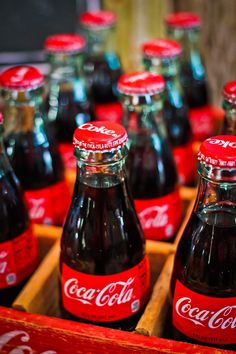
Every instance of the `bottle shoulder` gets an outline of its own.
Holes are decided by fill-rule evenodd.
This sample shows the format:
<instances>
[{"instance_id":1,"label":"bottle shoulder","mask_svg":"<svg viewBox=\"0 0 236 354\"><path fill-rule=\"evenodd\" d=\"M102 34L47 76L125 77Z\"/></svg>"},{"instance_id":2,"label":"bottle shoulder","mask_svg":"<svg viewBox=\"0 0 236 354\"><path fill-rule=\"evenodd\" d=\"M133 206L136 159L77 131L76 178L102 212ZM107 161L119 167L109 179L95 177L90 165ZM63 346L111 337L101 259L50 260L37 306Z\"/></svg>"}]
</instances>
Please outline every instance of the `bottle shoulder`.
<instances>
[{"instance_id":1,"label":"bottle shoulder","mask_svg":"<svg viewBox=\"0 0 236 354\"><path fill-rule=\"evenodd\" d=\"M124 183L119 185L106 188L95 188L82 184L77 181L71 205L64 227L62 238L62 250L63 258L72 260L77 263L78 270L90 273L105 273L110 274L118 272L137 264L144 256L145 243L143 234L129 194ZM86 267L85 270L80 267Z\"/></svg>"},{"instance_id":2,"label":"bottle shoulder","mask_svg":"<svg viewBox=\"0 0 236 354\"><path fill-rule=\"evenodd\" d=\"M0 243L5 242L14 238L24 232L29 226L29 219L27 209L24 200L23 193L18 180L12 169L11 168L4 173L4 174L0 176L0 197L1 201L0 206Z\"/></svg>"},{"instance_id":3,"label":"bottle shoulder","mask_svg":"<svg viewBox=\"0 0 236 354\"><path fill-rule=\"evenodd\" d=\"M208 295L223 296L236 296L236 273L235 269L236 257L236 237L235 239L236 226L232 224L225 225L226 215L223 216L215 213L208 217L203 216L193 212L184 231L178 246L175 259L175 264L173 273L172 282L178 279L189 288L197 292Z\"/></svg>"}]
</instances>

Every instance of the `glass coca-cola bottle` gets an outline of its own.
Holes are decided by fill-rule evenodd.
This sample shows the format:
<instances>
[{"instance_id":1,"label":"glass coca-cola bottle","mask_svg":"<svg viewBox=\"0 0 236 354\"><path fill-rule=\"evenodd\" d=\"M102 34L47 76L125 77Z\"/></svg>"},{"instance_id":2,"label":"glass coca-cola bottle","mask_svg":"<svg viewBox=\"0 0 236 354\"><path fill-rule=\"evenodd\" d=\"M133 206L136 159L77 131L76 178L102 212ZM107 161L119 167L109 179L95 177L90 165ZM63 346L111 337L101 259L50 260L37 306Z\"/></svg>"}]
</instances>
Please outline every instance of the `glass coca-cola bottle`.
<instances>
[{"instance_id":1,"label":"glass coca-cola bottle","mask_svg":"<svg viewBox=\"0 0 236 354\"><path fill-rule=\"evenodd\" d=\"M178 245L175 260L171 284L171 292L173 301L172 310L173 334L175 339L215 346L222 346L236 350L236 338L235 334L236 322L236 204L236 136L221 135L209 138L202 143L198 157L199 161L198 171L200 175L199 188L195 206Z\"/></svg>"},{"instance_id":2,"label":"glass coca-cola bottle","mask_svg":"<svg viewBox=\"0 0 236 354\"><path fill-rule=\"evenodd\" d=\"M122 118L122 107L117 98L117 83L118 79L121 74L121 66L120 61L115 51L114 31L116 22L116 17L114 13L107 11L98 11L96 12L88 12L81 14L80 21L87 43L87 57L85 60L84 70L91 90L91 93L95 103L95 115L97 120L105 120L120 123Z\"/></svg>"},{"instance_id":3,"label":"glass coca-cola bottle","mask_svg":"<svg viewBox=\"0 0 236 354\"><path fill-rule=\"evenodd\" d=\"M48 37L45 42L45 48L50 66L50 71L48 77L48 95L46 101L47 123L47 128L51 134L55 136L59 143L59 149L62 155L65 167L69 169L76 169L75 160L73 154L73 145L72 143L74 130L80 125L91 120L93 116L93 112L91 104L88 99L84 80L82 70L84 55L85 41L83 37L75 34L56 34Z\"/></svg>"},{"instance_id":4,"label":"glass coca-cola bottle","mask_svg":"<svg viewBox=\"0 0 236 354\"><path fill-rule=\"evenodd\" d=\"M183 50L181 67L180 68L180 75L181 81L187 101L190 108L190 118L194 140L203 140L213 134L214 130L214 122L212 109L209 103L208 92L205 71L199 49L199 32L201 24L199 16L195 13L183 12L169 14L166 18L167 30L167 34L173 39L180 42Z\"/></svg>"},{"instance_id":5,"label":"glass coca-cola bottle","mask_svg":"<svg viewBox=\"0 0 236 354\"><path fill-rule=\"evenodd\" d=\"M144 43L142 48L143 54L143 63L146 70L163 75L165 82L167 94L165 98L163 111L164 119L167 128L168 138L172 146L179 177L179 183L187 185L193 185L195 177L196 165L192 141L192 133L188 115L188 108L182 90L179 77L179 59L182 51L179 43L175 41L167 39L157 39Z\"/></svg>"},{"instance_id":6,"label":"glass coca-cola bottle","mask_svg":"<svg viewBox=\"0 0 236 354\"><path fill-rule=\"evenodd\" d=\"M224 99L223 102L223 106L225 114L224 115L224 119L222 129L222 134L227 135L236 135L236 81L232 81L227 83L224 87L223 94Z\"/></svg>"},{"instance_id":7,"label":"glass coca-cola bottle","mask_svg":"<svg viewBox=\"0 0 236 354\"><path fill-rule=\"evenodd\" d=\"M33 234L31 224L29 220L28 212L23 197L22 189L5 153L3 142L3 121L2 114L0 114L0 306L10 306L21 289L27 280L36 268L38 259L37 244L36 238Z\"/></svg>"},{"instance_id":8,"label":"glass coca-cola bottle","mask_svg":"<svg viewBox=\"0 0 236 354\"><path fill-rule=\"evenodd\" d=\"M127 161L127 166L130 185L137 212L146 237L150 239L159 240L169 240L174 237L181 221L182 211L182 205L179 193L178 180L174 158L167 137L162 114L163 102L164 80L162 76L149 72L136 72L122 75L118 83L118 90L120 91L124 109L123 124L126 128L130 139L130 149Z\"/></svg>"},{"instance_id":9,"label":"glass coca-cola bottle","mask_svg":"<svg viewBox=\"0 0 236 354\"><path fill-rule=\"evenodd\" d=\"M55 143L50 141L44 128L44 118L41 112L43 85L43 77L40 71L34 67L26 66L18 66L5 70L2 74L0 80L0 84L3 89L5 118L5 127L4 140L7 154L14 170L25 192L25 196L31 219L38 223L60 225L63 221L68 207L69 199L69 191L64 176L64 170L62 160Z\"/></svg>"},{"instance_id":10,"label":"glass coca-cola bottle","mask_svg":"<svg viewBox=\"0 0 236 354\"><path fill-rule=\"evenodd\" d=\"M61 242L60 266L61 270L61 295L62 313L64 317L114 328L129 330L133 329L148 299L149 287L149 270L147 257L145 253L145 239L137 216L134 209L133 201L130 194L127 182L125 167L127 133L123 127L115 123L99 121L85 124L76 129L74 136L75 154L77 162L77 174L72 201L64 227Z\"/></svg>"}]
</instances>

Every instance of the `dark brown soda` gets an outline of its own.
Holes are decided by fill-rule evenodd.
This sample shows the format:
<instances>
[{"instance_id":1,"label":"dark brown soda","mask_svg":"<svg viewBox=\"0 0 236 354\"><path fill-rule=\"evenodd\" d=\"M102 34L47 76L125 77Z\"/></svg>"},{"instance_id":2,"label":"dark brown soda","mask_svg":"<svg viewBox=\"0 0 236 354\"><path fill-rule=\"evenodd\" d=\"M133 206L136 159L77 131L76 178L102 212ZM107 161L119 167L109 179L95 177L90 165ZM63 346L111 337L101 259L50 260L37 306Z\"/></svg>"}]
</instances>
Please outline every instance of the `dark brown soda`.
<instances>
[{"instance_id":1,"label":"dark brown soda","mask_svg":"<svg viewBox=\"0 0 236 354\"><path fill-rule=\"evenodd\" d=\"M175 271L172 276L171 287L172 296L173 295L177 279L194 292L208 296L225 298L236 296L236 225L235 221L236 215L236 206L224 204L219 208L214 210L208 209L204 209L197 213L193 214L184 232L177 249L174 267ZM216 345L191 339L178 331L177 329L173 328L172 335L174 339L182 341L215 347ZM235 344L220 346L216 346L222 348L236 350L236 339Z\"/></svg>"},{"instance_id":2,"label":"dark brown soda","mask_svg":"<svg viewBox=\"0 0 236 354\"><path fill-rule=\"evenodd\" d=\"M174 160L169 146L166 140L162 139L156 135L156 144L154 144L151 138L139 136L134 143L131 144L127 160L127 170L129 174L129 183L131 187L131 191L134 199L146 199L162 197L174 191L176 187L178 179Z\"/></svg>"},{"instance_id":3,"label":"dark brown soda","mask_svg":"<svg viewBox=\"0 0 236 354\"><path fill-rule=\"evenodd\" d=\"M4 175L0 177L0 201L1 199L0 208L0 244L12 240L23 233L28 229L30 224L27 210L26 206L23 200L23 195L21 189L17 180L13 172L7 168L8 170ZM10 306L16 297L27 281L27 278L22 282L14 286L4 289L0 289L0 306Z\"/></svg>"},{"instance_id":4,"label":"dark brown soda","mask_svg":"<svg viewBox=\"0 0 236 354\"><path fill-rule=\"evenodd\" d=\"M91 94L93 99L95 103L105 103L114 102L118 100L117 95L117 88L116 88L118 80L122 72L120 65L119 60L115 54L105 54L98 56L88 56L85 61L84 68L85 73L91 90Z\"/></svg>"},{"instance_id":5,"label":"dark brown soda","mask_svg":"<svg viewBox=\"0 0 236 354\"><path fill-rule=\"evenodd\" d=\"M186 63L182 63L180 70L180 77L186 99L188 104L190 108L197 108L209 104L208 92L207 85L205 78L199 79L195 79L194 76L194 70L198 70L197 66L193 66L189 63L185 62Z\"/></svg>"},{"instance_id":6,"label":"dark brown soda","mask_svg":"<svg viewBox=\"0 0 236 354\"><path fill-rule=\"evenodd\" d=\"M169 98L165 100L163 112L164 117L167 130L168 138L170 143L173 148L185 145L191 141L192 135L191 127L188 116L188 108L187 104L183 101L183 97L178 93L173 92L168 94ZM178 103L173 101L174 97L172 98L173 95L178 101Z\"/></svg>"},{"instance_id":7,"label":"dark brown soda","mask_svg":"<svg viewBox=\"0 0 236 354\"><path fill-rule=\"evenodd\" d=\"M50 115L54 112L56 112L55 120L52 121L48 120L46 126L50 136L54 138L59 142L68 143L72 144L73 136L75 130L78 126L83 124L89 121L94 120L93 113L93 106L91 100L86 99L82 100L75 96L81 94L84 96L87 93L83 92L79 93L80 87L75 86L74 90L72 89L65 89L61 88L56 97L54 95L47 97L45 107L46 112Z\"/></svg>"},{"instance_id":8,"label":"dark brown soda","mask_svg":"<svg viewBox=\"0 0 236 354\"><path fill-rule=\"evenodd\" d=\"M143 260L145 251L145 243L140 224L134 210L133 202L131 200L126 180L121 181L115 176L103 176L99 175L91 177L97 179L95 187L85 184L78 180L76 181L72 203L65 224L61 242L61 249L60 266L63 262L73 269L87 274L100 275L105 275L116 274L127 270L135 266ZM97 325L126 330L133 330L143 310L142 308L138 313L122 320L104 323L98 322L93 323ZM83 319L77 318L69 313L62 306L62 314L64 318L87 322ZM104 189L104 181L106 181L108 186ZM100 182L103 184L99 187ZM77 233L78 237L74 237Z\"/></svg>"},{"instance_id":9,"label":"dark brown soda","mask_svg":"<svg viewBox=\"0 0 236 354\"><path fill-rule=\"evenodd\" d=\"M8 135L5 139L6 152L13 168L24 190L33 190L47 187L56 183L64 179L64 167L56 145L49 143L48 139L44 131L39 132L32 131L15 133Z\"/></svg>"}]
</instances>

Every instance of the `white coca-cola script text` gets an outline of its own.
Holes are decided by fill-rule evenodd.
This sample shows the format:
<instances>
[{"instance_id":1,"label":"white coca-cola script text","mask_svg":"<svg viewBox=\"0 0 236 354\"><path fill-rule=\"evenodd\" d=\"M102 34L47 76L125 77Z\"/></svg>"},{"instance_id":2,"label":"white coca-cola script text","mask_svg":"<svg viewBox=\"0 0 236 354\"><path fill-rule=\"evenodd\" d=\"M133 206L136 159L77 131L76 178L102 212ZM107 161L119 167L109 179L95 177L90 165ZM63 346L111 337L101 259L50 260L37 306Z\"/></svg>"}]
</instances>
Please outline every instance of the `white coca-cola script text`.
<instances>
[{"instance_id":1,"label":"white coca-cola script text","mask_svg":"<svg viewBox=\"0 0 236 354\"><path fill-rule=\"evenodd\" d=\"M91 123L86 123L82 125L77 128L81 130L86 130L95 132L110 136L117 138L121 136L114 131L115 130L110 130L108 129L104 126L99 126L101 127L95 126Z\"/></svg>"},{"instance_id":2,"label":"white coca-cola script text","mask_svg":"<svg viewBox=\"0 0 236 354\"><path fill-rule=\"evenodd\" d=\"M194 323L194 324L206 327L213 329L219 328L223 330L227 328L236 328L236 305L226 306L219 309L215 311L213 311L206 309L202 309L196 306L192 306L192 302L191 298L187 297L182 297L176 302L175 309L177 313L180 317L184 318Z\"/></svg>"},{"instance_id":3,"label":"white coca-cola script text","mask_svg":"<svg viewBox=\"0 0 236 354\"><path fill-rule=\"evenodd\" d=\"M112 306L116 304L118 305L129 302L131 301L134 291L132 286L135 280L136 279L131 277L126 281L119 281L107 284L104 288L100 289L88 288L79 285L78 279L74 278L67 280L64 285L64 292L67 297L81 302L88 305L95 305L100 307L103 306Z\"/></svg>"}]
</instances>

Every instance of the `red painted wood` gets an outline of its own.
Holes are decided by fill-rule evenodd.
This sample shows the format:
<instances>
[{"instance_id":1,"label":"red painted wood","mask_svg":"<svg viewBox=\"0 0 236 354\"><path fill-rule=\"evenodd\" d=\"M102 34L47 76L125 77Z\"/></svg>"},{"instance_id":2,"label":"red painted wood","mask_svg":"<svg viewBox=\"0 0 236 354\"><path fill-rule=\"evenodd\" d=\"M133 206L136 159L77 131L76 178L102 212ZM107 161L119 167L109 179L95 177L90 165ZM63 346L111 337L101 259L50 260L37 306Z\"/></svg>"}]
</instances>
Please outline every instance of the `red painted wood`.
<instances>
[{"instance_id":1,"label":"red painted wood","mask_svg":"<svg viewBox=\"0 0 236 354\"><path fill-rule=\"evenodd\" d=\"M78 354L82 353L113 354L129 354L134 353L151 354L174 353L172 354L183 353L190 353L197 352L203 354L233 353L233 352L204 347L152 337L146 337L141 335L103 328L45 316L25 313L10 309L0 307L0 353L7 354L15 353L22 354L26 353L43 354Z\"/></svg>"}]
</instances>

